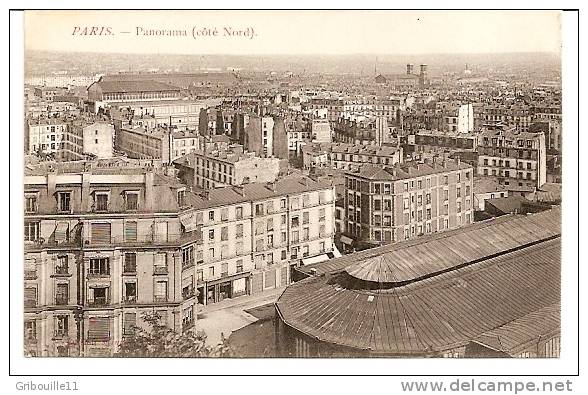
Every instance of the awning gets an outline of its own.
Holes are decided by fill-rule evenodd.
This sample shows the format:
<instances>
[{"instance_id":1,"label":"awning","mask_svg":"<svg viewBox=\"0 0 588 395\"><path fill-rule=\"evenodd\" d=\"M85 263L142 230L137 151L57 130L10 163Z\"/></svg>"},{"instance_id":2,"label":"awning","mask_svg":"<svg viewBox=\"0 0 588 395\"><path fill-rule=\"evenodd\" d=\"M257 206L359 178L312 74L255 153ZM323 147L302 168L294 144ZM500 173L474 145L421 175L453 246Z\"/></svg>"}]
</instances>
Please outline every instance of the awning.
<instances>
[{"instance_id":1,"label":"awning","mask_svg":"<svg viewBox=\"0 0 588 395\"><path fill-rule=\"evenodd\" d=\"M242 278L248 277L250 274L250 272L241 272L243 273L239 273L229 276L222 277L219 279L210 281L206 281L206 286L210 286L222 283L233 281ZM197 283L197 287L203 286L204 285L202 281L201 281Z\"/></svg>"},{"instance_id":2,"label":"awning","mask_svg":"<svg viewBox=\"0 0 588 395\"><path fill-rule=\"evenodd\" d=\"M55 241L58 243L62 243L67 241L68 232L69 224L68 222L58 222L55 231Z\"/></svg>"},{"instance_id":3,"label":"awning","mask_svg":"<svg viewBox=\"0 0 588 395\"><path fill-rule=\"evenodd\" d=\"M352 245L351 244L353 243L353 239L350 238L346 236L342 235L341 234L340 241L344 244Z\"/></svg>"},{"instance_id":4,"label":"awning","mask_svg":"<svg viewBox=\"0 0 588 395\"><path fill-rule=\"evenodd\" d=\"M193 213L192 213L188 215L183 215L179 216L179 219L181 223L184 227L186 232L190 232L195 230L196 228L196 222Z\"/></svg>"},{"instance_id":5,"label":"awning","mask_svg":"<svg viewBox=\"0 0 588 395\"><path fill-rule=\"evenodd\" d=\"M323 262L327 260L329 260L329 258L327 254L322 254L320 255L304 259L302 259L302 265L308 265L316 263Z\"/></svg>"}]
</instances>

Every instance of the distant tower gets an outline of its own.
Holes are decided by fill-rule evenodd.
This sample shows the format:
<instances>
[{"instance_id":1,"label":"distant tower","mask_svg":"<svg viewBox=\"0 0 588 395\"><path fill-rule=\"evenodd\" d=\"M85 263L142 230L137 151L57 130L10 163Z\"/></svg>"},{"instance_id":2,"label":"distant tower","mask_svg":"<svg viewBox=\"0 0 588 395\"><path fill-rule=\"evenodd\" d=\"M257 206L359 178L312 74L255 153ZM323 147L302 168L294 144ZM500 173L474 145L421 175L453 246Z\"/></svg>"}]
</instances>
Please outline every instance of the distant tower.
<instances>
[{"instance_id":1,"label":"distant tower","mask_svg":"<svg viewBox=\"0 0 588 395\"><path fill-rule=\"evenodd\" d=\"M413 74L414 65L412 64L407 64L406 67L406 71L407 75L409 75Z\"/></svg>"},{"instance_id":2,"label":"distant tower","mask_svg":"<svg viewBox=\"0 0 588 395\"><path fill-rule=\"evenodd\" d=\"M425 83L426 85L428 79L427 72L427 64L421 64L420 67L419 83L421 87L425 86Z\"/></svg>"}]
</instances>

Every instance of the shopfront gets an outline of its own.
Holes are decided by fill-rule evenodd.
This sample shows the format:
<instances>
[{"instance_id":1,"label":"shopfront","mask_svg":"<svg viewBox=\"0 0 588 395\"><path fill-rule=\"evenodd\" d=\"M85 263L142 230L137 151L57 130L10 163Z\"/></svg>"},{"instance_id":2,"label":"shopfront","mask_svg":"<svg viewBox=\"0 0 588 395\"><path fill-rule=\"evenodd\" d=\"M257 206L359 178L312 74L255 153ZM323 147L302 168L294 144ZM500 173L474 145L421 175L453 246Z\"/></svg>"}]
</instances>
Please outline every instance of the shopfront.
<instances>
[{"instance_id":1,"label":"shopfront","mask_svg":"<svg viewBox=\"0 0 588 395\"><path fill-rule=\"evenodd\" d=\"M198 298L200 303L208 304L220 302L223 300L245 295L249 293L248 283L247 278L249 277L249 273L240 273L237 275L230 276L215 280L206 282L204 286L197 288L201 293Z\"/></svg>"}]
</instances>

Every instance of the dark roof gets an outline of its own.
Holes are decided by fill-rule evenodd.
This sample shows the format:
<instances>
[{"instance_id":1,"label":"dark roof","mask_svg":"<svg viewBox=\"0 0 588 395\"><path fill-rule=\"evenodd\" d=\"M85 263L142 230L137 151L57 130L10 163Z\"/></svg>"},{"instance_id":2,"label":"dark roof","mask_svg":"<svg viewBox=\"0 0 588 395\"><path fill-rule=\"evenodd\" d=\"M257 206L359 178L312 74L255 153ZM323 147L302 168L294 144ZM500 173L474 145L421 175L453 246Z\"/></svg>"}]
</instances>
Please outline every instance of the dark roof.
<instances>
[{"instance_id":1,"label":"dark roof","mask_svg":"<svg viewBox=\"0 0 588 395\"><path fill-rule=\"evenodd\" d=\"M459 170L471 169L472 166L464 162L459 162L456 160L446 160L442 163L427 163L407 162L393 166L387 167L378 166L367 163L362 163L356 171L351 171L347 172L350 176L355 176L373 180L400 180L413 178Z\"/></svg>"},{"instance_id":2,"label":"dark roof","mask_svg":"<svg viewBox=\"0 0 588 395\"><path fill-rule=\"evenodd\" d=\"M101 81L94 83L99 86L103 93L133 92L143 92L166 91L181 91L180 88L167 84L161 82L145 80L138 81L126 80L121 80L119 81Z\"/></svg>"},{"instance_id":3,"label":"dark roof","mask_svg":"<svg viewBox=\"0 0 588 395\"><path fill-rule=\"evenodd\" d=\"M520 196L507 196L509 197L499 198L487 199L485 204L493 206L496 209L504 214L520 212L522 208L523 203L530 201L525 198Z\"/></svg>"},{"instance_id":4,"label":"dark roof","mask_svg":"<svg viewBox=\"0 0 588 395\"><path fill-rule=\"evenodd\" d=\"M276 303L276 309L285 324L317 340L362 350L391 355L429 355L465 345L487 332L560 301L560 241L558 237L496 256L441 274L397 288L368 290L347 288L346 273L330 274L311 277L289 286Z\"/></svg>"}]
</instances>

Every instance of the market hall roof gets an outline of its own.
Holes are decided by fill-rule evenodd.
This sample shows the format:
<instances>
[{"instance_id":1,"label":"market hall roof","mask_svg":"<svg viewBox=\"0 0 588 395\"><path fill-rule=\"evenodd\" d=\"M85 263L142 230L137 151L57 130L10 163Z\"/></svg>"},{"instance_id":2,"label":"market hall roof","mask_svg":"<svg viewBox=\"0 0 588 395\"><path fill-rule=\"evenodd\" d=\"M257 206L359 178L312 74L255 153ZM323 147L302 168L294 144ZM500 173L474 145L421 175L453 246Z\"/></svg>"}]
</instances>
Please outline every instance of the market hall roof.
<instances>
[{"instance_id":1,"label":"market hall roof","mask_svg":"<svg viewBox=\"0 0 588 395\"><path fill-rule=\"evenodd\" d=\"M132 80L102 81L103 80L94 83L101 89L102 93L121 93L152 92L173 91L178 92L182 89L165 83L155 81L143 80L134 81Z\"/></svg>"},{"instance_id":2,"label":"market hall roof","mask_svg":"<svg viewBox=\"0 0 588 395\"><path fill-rule=\"evenodd\" d=\"M417 269L429 274L417 280L392 285L372 280L387 279L387 272L372 272L372 276L354 277L350 272L359 275L351 269L365 258L352 254L316 265L327 265L330 269L288 286L275 305L284 323L295 329L320 341L383 354L414 355L426 355L463 346L489 332L542 309L560 302L560 267L559 208L528 216L510 216L505 220L484 224L485 233L472 235L473 226L464 228L444 240L450 248L453 266L439 272L432 273L424 267ZM419 257L437 247L428 243L440 237L433 237L424 242L416 242L405 245L404 252L412 251L412 258L421 264L432 257ZM381 249L374 257L383 255L386 249ZM482 252L474 252L476 242ZM502 240L508 228L509 237ZM538 227L547 228L545 232L539 231ZM499 230L492 230L496 227L507 227ZM492 237L492 232L502 236ZM342 263L333 265L334 260ZM550 236L555 230L556 236Z\"/></svg>"}]
</instances>

